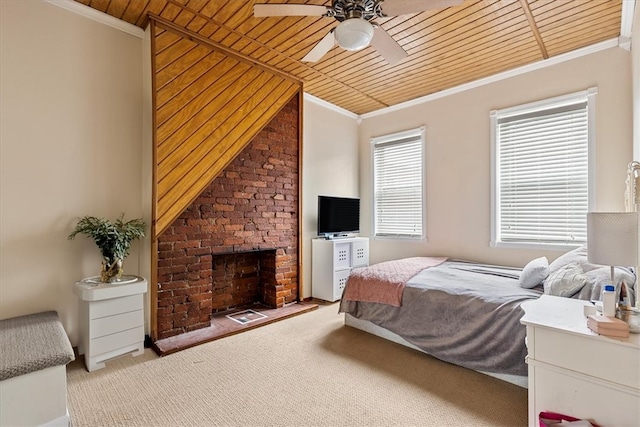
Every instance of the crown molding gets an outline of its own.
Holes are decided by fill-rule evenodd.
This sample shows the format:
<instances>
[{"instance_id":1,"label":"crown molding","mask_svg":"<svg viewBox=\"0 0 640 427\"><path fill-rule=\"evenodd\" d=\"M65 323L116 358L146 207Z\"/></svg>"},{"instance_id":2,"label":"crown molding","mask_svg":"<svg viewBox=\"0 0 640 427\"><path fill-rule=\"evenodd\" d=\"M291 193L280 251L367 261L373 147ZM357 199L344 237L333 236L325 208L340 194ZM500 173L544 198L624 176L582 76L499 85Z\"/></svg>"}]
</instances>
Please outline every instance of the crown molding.
<instances>
[{"instance_id":1,"label":"crown molding","mask_svg":"<svg viewBox=\"0 0 640 427\"><path fill-rule=\"evenodd\" d=\"M119 30L136 37L142 39L144 38L144 30L136 26L116 18L112 16L72 0L42 0L45 2L70 11Z\"/></svg>"},{"instance_id":2,"label":"crown molding","mask_svg":"<svg viewBox=\"0 0 640 427\"><path fill-rule=\"evenodd\" d=\"M329 102L321 99L317 97L306 92L304 92L304 100L307 101L312 102L316 104L346 116L353 119L358 120L360 117L356 114L350 111Z\"/></svg>"},{"instance_id":3,"label":"crown molding","mask_svg":"<svg viewBox=\"0 0 640 427\"><path fill-rule=\"evenodd\" d=\"M502 80L520 75L551 66L601 51L619 46L619 42L618 37L589 46L533 63L500 73L488 77L464 84L432 94L399 104L370 112L359 116L360 119L366 119L392 112L408 108L458 93L479 87Z\"/></svg>"}]
</instances>

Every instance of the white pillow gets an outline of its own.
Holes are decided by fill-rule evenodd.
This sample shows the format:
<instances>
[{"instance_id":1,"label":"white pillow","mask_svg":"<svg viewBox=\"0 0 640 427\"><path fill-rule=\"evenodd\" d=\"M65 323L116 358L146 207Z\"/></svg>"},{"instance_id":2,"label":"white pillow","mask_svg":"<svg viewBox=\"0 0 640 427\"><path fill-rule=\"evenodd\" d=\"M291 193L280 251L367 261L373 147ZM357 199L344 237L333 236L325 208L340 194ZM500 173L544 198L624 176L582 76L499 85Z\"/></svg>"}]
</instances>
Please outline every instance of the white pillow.
<instances>
[{"instance_id":1,"label":"white pillow","mask_svg":"<svg viewBox=\"0 0 640 427\"><path fill-rule=\"evenodd\" d=\"M546 257L540 257L529 262L523 269L520 275L519 282L520 286L524 288L532 288L540 284L542 284L549 274L549 265Z\"/></svg>"},{"instance_id":2,"label":"white pillow","mask_svg":"<svg viewBox=\"0 0 640 427\"><path fill-rule=\"evenodd\" d=\"M573 262L557 269L556 271L551 272L544 282L544 293L550 295L565 297L570 297L576 294L583 288L587 281L587 276L583 272L582 267L577 263Z\"/></svg>"},{"instance_id":3,"label":"white pillow","mask_svg":"<svg viewBox=\"0 0 640 427\"><path fill-rule=\"evenodd\" d=\"M571 263L576 263L581 266L583 271L586 272L603 266L599 265L588 263L587 254L587 245L583 245L562 255L549 264L549 270L550 274L561 267Z\"/></svg>"}]
</instances>

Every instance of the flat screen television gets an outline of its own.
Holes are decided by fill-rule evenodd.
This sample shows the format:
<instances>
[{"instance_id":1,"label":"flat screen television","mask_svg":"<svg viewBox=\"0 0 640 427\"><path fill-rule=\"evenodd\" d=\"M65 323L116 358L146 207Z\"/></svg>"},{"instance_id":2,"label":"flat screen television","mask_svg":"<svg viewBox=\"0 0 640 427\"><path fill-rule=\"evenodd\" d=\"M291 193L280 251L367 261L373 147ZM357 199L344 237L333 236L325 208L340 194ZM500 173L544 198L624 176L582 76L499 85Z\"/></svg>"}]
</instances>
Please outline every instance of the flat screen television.
<instances>
[{"instance_id":1,"label":"flat screen television","mask_svg":"<svg viewBox=\"0 0 640 427\"><path fill-rule=\"evenodd\" d=\"M360 198L354 198L327 196L318 196L318 222L317 226L318 232L318 236L323 236L327 238L343 237L347 237L353 233L358 233L360 230Z\"/></svg>"}]
</instances>

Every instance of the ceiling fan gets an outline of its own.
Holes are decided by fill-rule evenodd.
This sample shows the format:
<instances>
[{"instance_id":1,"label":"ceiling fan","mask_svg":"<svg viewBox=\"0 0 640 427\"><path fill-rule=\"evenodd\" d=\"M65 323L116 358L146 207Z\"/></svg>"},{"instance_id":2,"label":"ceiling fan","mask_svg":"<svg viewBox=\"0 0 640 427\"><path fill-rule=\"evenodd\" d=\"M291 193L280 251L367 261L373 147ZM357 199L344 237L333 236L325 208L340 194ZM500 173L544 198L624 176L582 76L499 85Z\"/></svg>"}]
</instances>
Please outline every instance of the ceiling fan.
<instances>
[{"instance_id":1,"label":"ceiling fan","mask_svg":"<svg viewBox=\"0 0 640 427\"><path fill-rule=\"evenodd\" d=\"M288 4L282 3L254 4L254 17L295 16L313 16L333 18L340 22L336 28L332 30L301 60L307 62L317 62L337 44L344 49L351 51L361 50L371 44L390 65L394 65L408 55L400 45L378 24L374 21L375 19L415 13L454 6L461 4L464 0L332 0L332 6L301 4Z\"/></svg>"}]
</instances>

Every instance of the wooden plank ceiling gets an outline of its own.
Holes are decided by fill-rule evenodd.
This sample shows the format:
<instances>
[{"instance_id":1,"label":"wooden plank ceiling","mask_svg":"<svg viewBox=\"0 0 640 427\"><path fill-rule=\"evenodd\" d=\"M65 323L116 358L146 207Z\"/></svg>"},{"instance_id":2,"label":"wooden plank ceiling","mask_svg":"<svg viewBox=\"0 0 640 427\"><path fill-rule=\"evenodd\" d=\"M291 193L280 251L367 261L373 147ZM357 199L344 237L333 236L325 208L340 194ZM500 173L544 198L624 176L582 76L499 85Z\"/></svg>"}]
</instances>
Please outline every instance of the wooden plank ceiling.
<instances>
[{"instance_id":1,"label":"wooden plank ceiling","mask_svg":"<svg viewBox=\"0 0 640 427\"><path fill-rule=\"evenodd\" d=\"M253 3L286 3L330 5L330 0L268 0L250 1L228 0L75 0L145 29L150 12L240 53L288 73L303 81L306 92L357 114L363 114L427 95L619 36L622 0L466 0L459 6L376 21L408 52L409 56L393 66L388 65L371 46L357 52L349 52L335 46L319 63L306 63L299 61L338 23L334 18L312 17L253 18L252 11Z\"/></svg>"}]
</instances>

